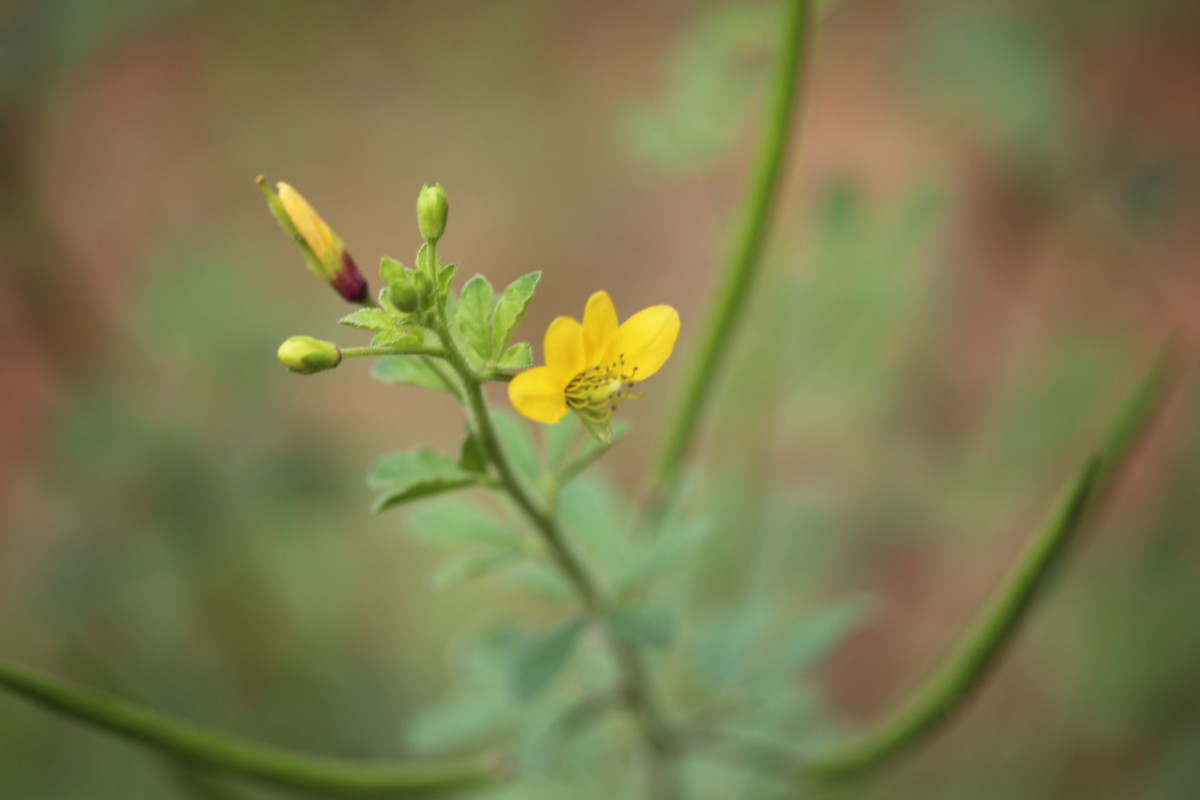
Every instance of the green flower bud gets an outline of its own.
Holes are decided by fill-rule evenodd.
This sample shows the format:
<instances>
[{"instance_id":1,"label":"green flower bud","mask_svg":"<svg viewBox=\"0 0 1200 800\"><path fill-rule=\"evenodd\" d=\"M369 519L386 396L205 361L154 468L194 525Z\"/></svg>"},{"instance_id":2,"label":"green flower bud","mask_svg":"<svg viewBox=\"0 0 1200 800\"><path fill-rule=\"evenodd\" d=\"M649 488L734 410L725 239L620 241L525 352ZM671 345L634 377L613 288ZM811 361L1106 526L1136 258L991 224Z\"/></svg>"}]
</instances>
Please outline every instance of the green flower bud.
<instances>
[{"instance_id":1,"label":"green flower bud","mask_svg":"<svg viewBox=\"0 0 1200 800\"><path fill-rule=\"evenodd\" d=\"M417 201L417 212L419 229L423 237L428 241L436 241L442 237L446 227L449 207L447 194L439 183L432 187L423 185Z\"/></svg>"},{"instance_id":2,"label":"green flower bud","mask_svg":"<svg viewBox=\"0 0 1200 800\"><path fill-rule=\"evenodd\" d=\"M301 374L312 374L337 367L342 359L341 351L334 343L307 336L294 336L282 343L276 353L280 361L290 371Z\"/></svg>"},{"instance_id":3,"label":"green flower bud","mask_svg":"<svg viewBox=\"0 0 1200 800\"><path fill-rule=\"evenodd\" d=\"M412 281L419 303L431 297L433 290L433 284L427 275L422 272L414 272L412 276Z\"/></svg>"},{"instance_id":4,"label":"green flower bud","mask_svg":"<svg viewBox=\"0 0 1200 800\"><path fill-rule=\"evenodd\" d=\"M388 299L398 312L410 313L416 310L420 304L418 292L409 281L397 281L389 285Z\"/></svg>"}]
</instances>

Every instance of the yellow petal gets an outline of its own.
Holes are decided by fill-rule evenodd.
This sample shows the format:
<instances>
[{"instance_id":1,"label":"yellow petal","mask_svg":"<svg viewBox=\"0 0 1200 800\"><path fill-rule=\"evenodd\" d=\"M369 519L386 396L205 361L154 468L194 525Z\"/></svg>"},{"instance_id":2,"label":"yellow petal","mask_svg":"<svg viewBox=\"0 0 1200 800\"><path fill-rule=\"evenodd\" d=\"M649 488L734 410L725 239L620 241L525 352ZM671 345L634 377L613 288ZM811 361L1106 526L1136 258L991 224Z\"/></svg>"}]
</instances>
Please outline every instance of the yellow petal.
<instances>
[{"instance_id":1,"label":"yellow petal","mask_svg":"<svg viewBox=\"0 0 1200 800\"><path fill-rule=\"evenodd\" d=\"M677 339L680 327L679 315L672 306L659 305L642 310L621 324L607 356L611 359L624 358L624 372L632 375L632 380L639 381L646 379L658 371L670 356Z\"/></svg>"},{"instance_id":2,"label":"yellow petal","mask_svg":"<svg viewBox=\"0 0 1200 800\"><path fill-rule=\"evenodd\" d=\"M546 424L553 424L561 420L568 411L564 393L565 385L554 371L546 367L539 367L527 370L515 376L508 386L509 398L514 408L522 415L534 421Z\"/></svg>"},{"instance_id":3,"label":"yellow petal","mask_svg":"<svg viewBox=\"0 0 1200 800\"><path fill-rule=\"evenodd\" d=\"M279 200L291 221L311 250L323 261L335 254L336 248L331 230L321 217L302 195L287 183L279 182L277 186Z\"/></svg>"},{"instance_id":4,"label":"yellow petal","mask_svg":"<svg viewBox=\"0 0 1200 800\"><path fill-rule=\"evenodd\" d=\"M582 327L578 321L569 317L558 317L548 327L544 340L544 356L547 368L553 371L561 380L560 389L564 388L569 381L584 369L584 348L582 334Z\"/></svg>"},{"instance_id":5,"label":"yellow petal","mask_svg":"<svg viewBox=\"0 0 1200 800\"><path fill-rule=\"evenodd\" d=\"M592 294L586 305L582 323L583 333L584 359L587 366L593 366L600 363L618 330L618 320L616 311L608 292L600 291Z\"/></svg>"}]
</instances>

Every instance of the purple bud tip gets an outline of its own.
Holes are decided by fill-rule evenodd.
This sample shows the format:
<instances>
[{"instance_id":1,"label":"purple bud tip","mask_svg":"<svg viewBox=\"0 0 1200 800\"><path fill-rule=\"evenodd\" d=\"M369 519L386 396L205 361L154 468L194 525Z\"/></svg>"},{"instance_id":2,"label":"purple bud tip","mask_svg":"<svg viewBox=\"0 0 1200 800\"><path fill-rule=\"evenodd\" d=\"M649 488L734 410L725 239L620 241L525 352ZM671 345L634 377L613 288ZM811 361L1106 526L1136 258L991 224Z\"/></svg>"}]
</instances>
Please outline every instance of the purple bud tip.
<instances>
[{"instance_id":1,"label":"purple bud tip","mask_svg":"<svg viewBox=\"0 0 1200 800\"><path fill-rule=\"evenodd\" d=\"M337 272L332 281L333 288L346 300L355 303L363 303L368 296L368 284L348 252L342 251L342 269Z\"/></svg>"}]
</instances>

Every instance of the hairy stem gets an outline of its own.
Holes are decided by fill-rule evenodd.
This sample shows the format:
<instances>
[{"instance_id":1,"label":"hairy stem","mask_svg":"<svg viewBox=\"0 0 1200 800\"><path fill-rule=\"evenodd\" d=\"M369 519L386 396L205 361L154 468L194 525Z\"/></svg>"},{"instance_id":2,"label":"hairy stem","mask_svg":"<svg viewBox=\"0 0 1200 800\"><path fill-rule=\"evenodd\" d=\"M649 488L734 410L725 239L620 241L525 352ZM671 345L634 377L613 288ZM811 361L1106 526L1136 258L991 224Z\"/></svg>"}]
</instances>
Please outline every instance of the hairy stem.
<instances>
[{"instance_id":1,"label":"hairy stem","mask_svg":"<svg viewBox=\"0 0 1200 800\"><path fill-rule=\"evenodd\" d=\"M506 773L506 762L498 756L490 755L441 760L397 762L362 762L297 753L210 731L93 690L73 686L0 662L0 688L108 733L123 737L183 763L255 780L263 784L310 793L383 796L451 791L496 781Z\"/></svg>"},{"instance_id":2,"label":"hairy stem","mask_svg":"<svg viewBox=\"0 0 1200 800\"><path fill-rule=\"evenodd\" d=\"M622 678L621 698L637 724L647 748L651 796L657 800L672 800L682 796L673 764L676 749L670 731L653 695L649 678L637 649L615 635L607 621L605 600L599 587L583 563L571 549L554 517L536 501L516 475L496 434L483 393L481 379L474 371L454 340L443 314L439 313L436 329L448 362L458 375L463 385L467 408L475 433L497 472L500 486L539 533L551 556L572 585L587 616L602 632Z\"/></svg>"},{"instance_id":3,"label":"hairy stem","mask_svg":"<svg viewBox=\"0 0 1200 800\"><path fill-rule=\"evenodd\" d=\"M670 417L670 427L653 476L649 496L649 507L653 513L665 505L677 482L679 470L691 447L720 367L742 315L751 289L758 274L768 226L773 211L793 117L801 62L813 13L809 0L786 0L785 14L752 174L743 197L736 236L722 271L722 277L702 333L704 338L692 360L689 375L680 392L678 406Z\"/></svg>"}]
</instances>

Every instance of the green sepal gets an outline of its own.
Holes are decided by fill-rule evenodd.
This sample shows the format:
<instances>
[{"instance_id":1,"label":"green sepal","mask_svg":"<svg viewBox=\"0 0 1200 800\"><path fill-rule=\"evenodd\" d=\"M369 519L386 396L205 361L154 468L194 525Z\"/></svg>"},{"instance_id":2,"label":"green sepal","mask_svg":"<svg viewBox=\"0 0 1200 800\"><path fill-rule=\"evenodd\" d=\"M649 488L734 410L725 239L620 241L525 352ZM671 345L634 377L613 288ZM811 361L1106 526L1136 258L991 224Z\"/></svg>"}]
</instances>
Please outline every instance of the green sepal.
<instances>
[{"instance_id":1,"label":"green sepal","mask_svg":"<svg viewBox=\"0 0 1200 800\"><path fill-rule=\"evenodd\" d=\"M383 310L374 308L361 308L341 318L339 324L363 330L378 332L389 331L395 328L396 323L393 317Z\"/></svg>"},{"instance_id":2,"label":"green sepal","mask_svg":"<svg viewBox=\"0 0 1200 800\"><path fill-rule=\"evenodd\" d=\"M611 445L614 440L614 436L610 420L606 420L598 422L589 420L579 415L579 419L583 426L593 438L597 442L605 446Z\"/></svg>"},{"instance_id":3,"label":"green sepal","mask_svg":"<svg viewBox=\"0 0 1200 800\"><path fill-rule=\"evenodd\" d=\"M535 271L522 276L514 281L504 290L496 304L490 339L492 350L483 357L489 359L500 359L517 327L523 318L530 302L534 296L542 271Z\"/></svg>"},{"instance_id":4,"label":"green sepal","mask_svg":"<svg viewBox=\"0 0 1200 800\"><path fill-rule=\"evenodd\" d=\"M523 370L532 366L533 358L531 346L527 343L522 342L513 345L505 350L495 363L496 368L502 370Z\"/></svg>"},{"instance_id":5,"label":"green sepal","mask_svg":"<svg viewBox=\"0 0 1200 800\"><path fill-rule=\"evenodd\" d=\"M440 293L443 297L449 294L456 272L457 264L453 263L441 268L438 274L438 288Z\"/></svg>"},{"instance_id":6,"label":"green sepal","mask_svg":"<svg viewBox=\"0 0 1200 800\"><path fill-rule=\"evenodd\" d=\"M565 666L576 645L585 626L584 621L576 619L545 635L534 638L518 651L514 664L513 686L516 696L522 700L529 700L544 691Z\"/></svg>"}]
</instances>

